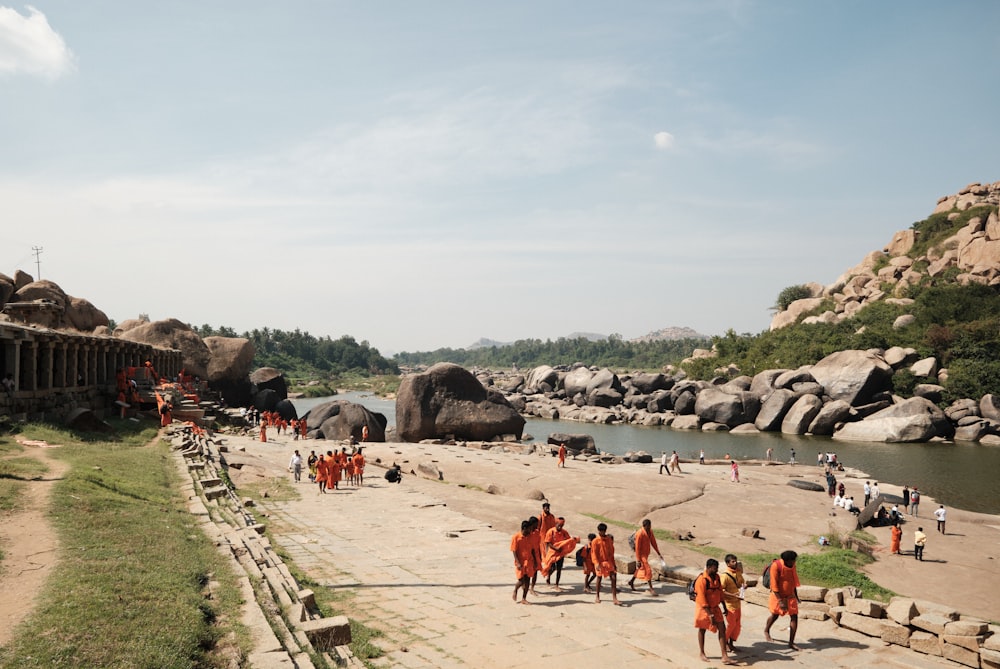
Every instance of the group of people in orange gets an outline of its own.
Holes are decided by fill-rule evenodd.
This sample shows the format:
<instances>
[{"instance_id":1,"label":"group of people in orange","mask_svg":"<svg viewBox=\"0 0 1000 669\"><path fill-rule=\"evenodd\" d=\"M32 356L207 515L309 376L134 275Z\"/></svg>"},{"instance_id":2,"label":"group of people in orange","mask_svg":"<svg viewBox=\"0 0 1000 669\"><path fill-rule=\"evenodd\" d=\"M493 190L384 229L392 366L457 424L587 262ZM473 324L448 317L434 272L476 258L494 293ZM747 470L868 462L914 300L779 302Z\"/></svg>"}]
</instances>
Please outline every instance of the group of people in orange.
<instances>
[{"instance_id":1,"label":"group of people in orange","mask_svg":"<svg viewBox=\"0 0 1000 669\"><path fill-rule=\"evenodd\" d=\"M717 633L719 641L722 665L738 664L728 655L737 652L736 643L741 632L742 605L746 584L741 563L733 553L725 557L725 569L721 571L718 560L708 558L705 569L689 586L689 595L695 603L694 625L697 630L700 656L703 661L708 661L704 648L706 632ZM522 521L520 531L512 536L510 549L513 555L516 581L512 598L518 604L528 604L527 593L537 595L535 588L539 571L550 586L553 573L556 578L554 587L558 592L564 558L571 553L580 541L579 537L571 537L565 529L565 519L552 515L550 503L544 502L540 516ZM798 650L795 640L798 621L798 602L797 589L800 585L795 566L798 555L793 551L785 551L767 567L765 585L769 590L769 615L764 630L764 638L771 643L770 629L780 616L790 616L788 648ZM595 594L595 603L599 603L602 580L609 580L613 603L619 606L614 540L605 523L599 523L596 534L589 534L586 543L577 551L578 563L582 565L584 578L583 593ZM627 585L636 592L636 581L646 581L651 596L658 596L652 584L653 571L648 559L654 551L665 565L648 517L628 540L635 556L636 570Z\"/></svg>"},{"instance_id":2,"label":"group of people in orange","mask_svg":"<svg viewBox=\"0 0 1000 669\"><path fill-rule=\"evenodd\" d=\"M307 438L307 425L305 419L295 419L287 420L281 416L277 411L260 411L260 442L267 443L267 432L268 428L273 428L278 435L283 433L292 435L294 440L303 439Z\"/></svg>"},{"instance_id":3,"label":"group of people in orange","mask_svg":"<svg viewBox=\"0 0 1000 669\"><path fill-rule=\"evenodd\" d=\"M314 450L307 459L310 481L317 483L319 487L319 493L324 494L329 490L340 489L340 482L346 479L346 484L359 487L363 485L364 471L366 463L361 447L351 454L347 453L347 448L343 447L339 452L331 450L317 456Z\"/></svg>"}]
</instances>

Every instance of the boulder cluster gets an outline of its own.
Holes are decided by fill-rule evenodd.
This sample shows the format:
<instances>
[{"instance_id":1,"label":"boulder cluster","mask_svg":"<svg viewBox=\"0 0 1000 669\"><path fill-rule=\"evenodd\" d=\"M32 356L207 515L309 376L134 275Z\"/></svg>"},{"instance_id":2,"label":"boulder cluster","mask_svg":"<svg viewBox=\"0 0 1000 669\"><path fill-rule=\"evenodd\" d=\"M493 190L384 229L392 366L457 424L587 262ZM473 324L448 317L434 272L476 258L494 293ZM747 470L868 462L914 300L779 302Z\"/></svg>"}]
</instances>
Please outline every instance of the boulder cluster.
<instances>
[{"instance_id":1,"label":"boulder cluster","mask_svg":"<svg viewBox=\"0 0 1000 669\"><path fill-rule=\"evenodd\" d=\"M919 254L911 253L916 246L920 235L917 230L909 229L897 232L883 250L872 251L857 265L826 286L815 283L806 284L813 296L794 301L773 317L770 329L774 330L797 322L802 315L818 310L825 301L832 299L834 307L818 315L806 316L804 323L834 323L851 317L867 305L882 300L907 307L914 301L906 296L908 288L948 272L954 275L954 281L962 285L976 283L993 286L1000 285L1000 219L995 208L989 215L972 217L964 227ZM958 193L940 198L933 214L947 214L948 220L953 221L971 208L983 205L997 207L1000 203L1000 181L989 184L971 183ZM897 320L896 327L903 327L912 321L912 316L904 315Z\"/></svg>"},{"instance_id":2,"label":"boulder cluster","mask_svg":"<svg viewBox=\"0 0 1000 669\"><path fill-rule=\"evenodd\" d=\"M688 380L682 372L619 375L611 370L576 365L570 368L536 367L526 374L502 375L482 372L477 376L482 384L501 388L509 403L526 416L598 423L627 423L707 431L731 430L735 433L776 432L793 435L822 435L850 441L915 442L952 439L1000 444L1000 399L988 394L979 400L959 400L943 410L934 403L940 400L941 387L931 382L917 386L917 395L906 400L892 394L892 376L896 370L906 369L915 374L932 378L938 367L933 360L916 360L912 349L841 350L814 364L792 369L769 369L752 376L706 381Z\"/></svg>"},{"instance_id":3,"label":"boulder cluster","mask_svg":"<svg viewBox=\"0 0 1000 669\"><path fill-rule=\"evenodd\" d=\"M35 280L28 274L18 269L13 278L0 273L0 319L34 324L53 329L72 330L85 333L106 334L109 320L105 313L97 308L86 299L70 296L56 283L46 280Z\"/></svg>"}]
</instances>

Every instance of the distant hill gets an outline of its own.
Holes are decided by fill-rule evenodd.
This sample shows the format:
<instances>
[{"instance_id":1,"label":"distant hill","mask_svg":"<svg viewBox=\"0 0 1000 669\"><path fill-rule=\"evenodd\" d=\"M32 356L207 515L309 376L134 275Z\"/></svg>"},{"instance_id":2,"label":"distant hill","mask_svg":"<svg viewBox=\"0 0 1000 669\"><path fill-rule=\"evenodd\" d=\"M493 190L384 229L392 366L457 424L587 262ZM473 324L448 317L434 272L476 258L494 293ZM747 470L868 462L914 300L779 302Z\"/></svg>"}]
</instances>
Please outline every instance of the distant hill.
<instances>
[{"instance_id":1,"label":"distant hill","mask_svg":"<svg viewBox=\"0 0 1000 669\"><path fill-rule=\"evenodd\" d=\"M502 347L509 346L513 342L504 342L483 337L471 344L465 347L465 350L473 350L481 348Z\"/></svg>"},{"instance_id":2,"label":"distant hill","mask_svg":"<svg viewBox=\"0 0 1000 669\"><path fill-rule=\"evenodd\" d=\"M596 341L600 341L608 339L608 335L599 334L597 333L577 332L573 332L564 338L570 340L582 338L592 342Z\"/></svg>"},{"instance_id":3,"label":"distant hill","mask_svg":"<svg viewBox=\"0 0 1000 669\"><path fill-rule=\"evenodd\" d=\"M710 336L699 333L691 328L685 327L671 326L654 331L642 336L628 340L634 343L639 343L666 340L697 339L710 340Z\"/></svg>"}]
</instances>

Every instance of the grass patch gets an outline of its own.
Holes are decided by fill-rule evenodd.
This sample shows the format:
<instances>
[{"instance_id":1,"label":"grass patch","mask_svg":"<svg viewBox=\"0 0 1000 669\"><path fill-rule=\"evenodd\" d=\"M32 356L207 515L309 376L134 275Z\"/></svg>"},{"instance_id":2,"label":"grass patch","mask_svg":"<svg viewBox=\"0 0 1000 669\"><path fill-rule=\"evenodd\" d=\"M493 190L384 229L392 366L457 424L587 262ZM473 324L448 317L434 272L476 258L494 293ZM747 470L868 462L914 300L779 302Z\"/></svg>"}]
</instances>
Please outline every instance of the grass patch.
<instances>
[{"instance_id":1,"label":"grass patch","mask_svg":"<svg viewBox=\"0 0 1000 669\"><path fill-rule=\"evenodd\" d=\"M33 457L25 456L13 457L0 458L0 479L15 479L23 481L28 481L40 478L44 474L49 471L48 466Z\"/></svg>"},{"instance_id":2,"label":"grass patch","mask_svg":"<svg viewBox=\"0 0 1000 669\"><path fill-rule=\"evenodd\" d=\"M250 640L242 628L217 625L216 620L238 621L241 597L229 564L197 526L177 490L179 476L168 445L162 442L146 446L156 431L125 420L114 437L71 433L46 425L26 425L22 431L27 437L64 445L51 454L71 465L67 475L56 485L49 512L60 539L59 565L39 596L37 608L0 653L1 667L52 667L56 666L205 668L229 666L233 655L218 652L221 641L235 631L237 643L248 649Z\"/></svg>"},{"instance_id":3,"label":"grass patch","mask_svg":"<svg viewBox=\"0 0 1000 669\"><path fill-rule=\"evenodd\" d=\"M301 498L301 493L289 479L281 477L274 477L262 482L245 484L239 487L240 496L252 499L256 502L262 502L266 498L273 502L286 502Z\"/></svg>"},{"instance_id":4,"label":"grass patch","mask_svg":"<svg viewBox=\"0 0 1000 669\"><path fill-rule=\"evenodd\" d=\"M377 666L370 661L381 657L385 652L373 641L384 635L381 631L370 627L348 615L348 611L357 610L352 604L355 597L355 592L334 591L311 578L297 566L289 554L272 538L271 544L276 553L285 563L296 582L303 588L311 589L314 593L314 599L318 610L325 618L340 615L348 616L352 639L349 647L353 655L362 661L366 667L373 668ZM315 664L321 668L327 666L325 664Z\"/></svg>"}]
</instances>

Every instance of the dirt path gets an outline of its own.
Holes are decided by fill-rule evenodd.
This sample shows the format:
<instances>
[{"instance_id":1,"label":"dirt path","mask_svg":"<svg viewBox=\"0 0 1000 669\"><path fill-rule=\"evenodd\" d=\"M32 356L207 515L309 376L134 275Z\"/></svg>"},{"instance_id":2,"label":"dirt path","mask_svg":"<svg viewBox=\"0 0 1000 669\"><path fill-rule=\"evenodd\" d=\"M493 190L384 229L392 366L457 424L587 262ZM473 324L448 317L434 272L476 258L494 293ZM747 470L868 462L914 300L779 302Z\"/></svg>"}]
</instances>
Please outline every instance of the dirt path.
<instances>
[{"instance_id":1,"label":"dirt path","mask_svg":"<svg viewBox=\"0 0 1000 669\"><path fill-rule=\"evenodd\" d=\"M20 509L4 516L0 531L0 540L5 556L0 566L0 592L4 593L0 601L0 646L7 644L14 635L15 629L33 610L39 593L56 563L58 542L56 533L46 515L53 488L68 469L68 465L52 457L49 449L56 447L40 442L18 440L26 447L24 455L38 459L48 467L48 471L39 478L29 481Z\"/></svg>"}]
</instances>

